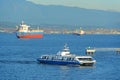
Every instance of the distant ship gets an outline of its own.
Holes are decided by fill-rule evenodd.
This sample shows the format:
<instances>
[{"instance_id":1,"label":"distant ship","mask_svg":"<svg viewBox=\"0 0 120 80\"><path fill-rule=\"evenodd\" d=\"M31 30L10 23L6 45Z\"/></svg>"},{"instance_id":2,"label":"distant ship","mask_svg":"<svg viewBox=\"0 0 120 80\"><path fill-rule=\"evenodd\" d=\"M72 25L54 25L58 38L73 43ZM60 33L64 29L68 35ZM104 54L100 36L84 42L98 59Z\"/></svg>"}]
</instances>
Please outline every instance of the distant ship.
<instances>
[{"instance_id":1,"label":"distant ship","mask_svg":"<svg viewBox=\"0 0 120 80\"><path fill-rule=\"evenodd\" d=\"M84 32L80 26L80 30L76 30L72 33L76 35L81 35L85 34L85 30Z\"/></svg>"},{"instance_id":2,"label":"distant ship","mask_svg":"<svg viewBox=\"0 0 120 80\"><path fill-rule=\"evenodd\" d=\"M37 29L29 29L30 26L26 25L22 20L22 22L18 27L17 25L17 29L16 34L17 38L43 38L43 30Z\"/></svg>"}]
</instances>

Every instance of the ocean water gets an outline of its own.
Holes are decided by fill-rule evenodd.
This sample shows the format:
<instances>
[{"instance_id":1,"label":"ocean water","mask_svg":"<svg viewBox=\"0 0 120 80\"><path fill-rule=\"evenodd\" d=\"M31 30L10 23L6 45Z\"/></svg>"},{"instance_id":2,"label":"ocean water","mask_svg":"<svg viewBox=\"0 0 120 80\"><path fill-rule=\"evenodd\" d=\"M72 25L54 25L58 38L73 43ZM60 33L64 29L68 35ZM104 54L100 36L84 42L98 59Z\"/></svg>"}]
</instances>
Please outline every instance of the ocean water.
<instances>
[{"instance_id":1,"label":"ocean water","mask_svg":"<svg viewBox=\"0 0 120 80\"><path fill-rule=\"evenodd\" d=\"M120 54L117 54L116 51L112 50L96 51L93 56L96 60L96 64L92 67L84 67L66 66L54 65L42 64L38 64L36 60L40 55L47 54L55 54L60 50L62 49L65 43L67 43L72 53L78 55L85 55L85 48L91 46L89 47L102 48L120 48L120 35L88 35L78 36L70 34L45 34L43 39L17 39L14 33L0 33L0 80L120 80Z\"/></svg>"}]
</instances>

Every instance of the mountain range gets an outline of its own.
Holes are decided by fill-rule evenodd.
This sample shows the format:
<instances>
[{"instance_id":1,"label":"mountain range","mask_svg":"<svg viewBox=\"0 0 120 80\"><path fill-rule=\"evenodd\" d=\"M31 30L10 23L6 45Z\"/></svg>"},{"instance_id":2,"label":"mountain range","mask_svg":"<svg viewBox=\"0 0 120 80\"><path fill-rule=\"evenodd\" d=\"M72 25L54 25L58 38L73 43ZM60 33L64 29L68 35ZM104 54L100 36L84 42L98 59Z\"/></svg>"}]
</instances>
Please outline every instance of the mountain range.
<instances>
[{"instance_id":1,"label":"mountain range","mask_svg":"<svg viewBox=\"0 0 120 80\"><path fill-rule=\"evenodd\" d=\"M75 25L79 27L81 26L86 27L96 27L115 28L119 28L120 24L120 12L109 11L97 10L91 9L87 9L75 7L64 6L56 5L42 5L33 3L29 1L23 0L0 0L0 25L2 25L4 21L4 24L8 22L9 23L16 23L15 26L18 22L19 24L22 20L29 24L36 25L65 25L75 26Z\"/></svg>"}]
</instances>

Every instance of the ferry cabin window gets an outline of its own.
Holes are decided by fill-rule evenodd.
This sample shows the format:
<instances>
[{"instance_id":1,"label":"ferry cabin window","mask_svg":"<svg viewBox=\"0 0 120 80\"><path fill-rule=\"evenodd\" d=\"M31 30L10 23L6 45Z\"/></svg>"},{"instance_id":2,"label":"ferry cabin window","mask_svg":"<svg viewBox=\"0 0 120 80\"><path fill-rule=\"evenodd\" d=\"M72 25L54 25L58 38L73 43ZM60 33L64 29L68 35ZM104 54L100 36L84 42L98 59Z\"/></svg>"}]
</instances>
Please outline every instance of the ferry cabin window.
<instances>
[{"instance_id":1,"label":"ferry cabin window","mask_svg":"<svg viewBox=\"0 0 120 80\"><path fill-rule=\"evenodd\" d=\"M89 58L77 58L80 60L86 60L91 61L93 59Z\"/></svg>"},{"instance_id":2,"label":"ferry cabin window","mask_svg":"<svg viewBox=\"0 0 120 80\"><path fill-rule=\"evenodd\" d=\"M70 52L67 50L62 50L65 52Z\"/></svg>"},{"instance_id":3,"label":"ferry cabin window","mask_svg":"<svg viewBox=\"0 0 120 80\"><path fill-rule=\"evenodd\" d=\"M53 58L55 57L51 57L51 60L55 59Z\"/></svg>"},{"instance_id":4,"label":"ferry cabin window","mask_svg":"<svg viewBox=\"0 0 120 80\"><path fill-rule=\"evenodd\" d=\"M48 56L43 56L40 58L44 59L48 59Z\"/></svg>"},{"instance_id":5,"label":"ferry cabin window","mask_svg":"<svg viewBox=\"0 0 120 80\"><path fill-rule=\"evenodd\" d=\"M74 59L75 58L68 57L67 56L65 60L69 61L73 61Z\"/></svg>"},{"instance_id":6,"label":"ferry cabin window","mask_svg":"<svg viewBox=\"0 0 120 80\"><path fill-rule=\"evenodd\" d=\"M70 59L72 58L67 58L68 61L72 60Z\"/></svg>"}]
</instances>

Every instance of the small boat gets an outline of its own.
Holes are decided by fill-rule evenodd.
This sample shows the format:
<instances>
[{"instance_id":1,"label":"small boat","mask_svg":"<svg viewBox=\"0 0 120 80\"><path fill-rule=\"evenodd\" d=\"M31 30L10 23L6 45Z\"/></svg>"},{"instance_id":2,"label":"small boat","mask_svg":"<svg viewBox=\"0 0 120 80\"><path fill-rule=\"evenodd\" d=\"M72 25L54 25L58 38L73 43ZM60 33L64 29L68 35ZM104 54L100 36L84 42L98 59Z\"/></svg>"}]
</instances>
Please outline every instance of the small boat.
<instances>
[{"instance_id":1,"label":"small boat","mask_svg":"<svg viewBox=\"0 0 120 80\"><path fill-rule=\"evenodd\" d=\"M29 38L42 38L43 36L43 30L37 29L29 29L30 26L26 25L22 20L22 22L18 27L17 25L17 29L16 34L17 38L26 38L24 39Z\"/></svg>"},{"instance_id":2,"label":"small boat","mask_svg":"<svg viewBox=\"0 0 120 80\"><path fill-rule=\"evenodd\" d=\"M86 52L87 56L89 54L94 54L96 50L95 49L95 48L88 47L87 49L86 47Z\"/></svg>"},{"instance_id":3,"label":"small boat","mask_svg":"<svg viewBox=\"0 0 120 80\"><path fill-rule=\"evenodd\" d=\"M78 30L80 31L76 30L72 33L79 36L80 35L81 35L85 34L85 30L84 32L80 26L80 30Z\"/></svg>"},{"instance_id":4,"label":"small boat","mask_svg":"<svg viewBox=\"0 0 120 80\"><path fill-rule=\"evenodd\" d=\"M49 64L64 65L72 65L87 66L94 66L92 65L96 63L96 59L95 61L91 56L78 56L74 54L71 54L69 50L69 46L68 48L66 44L61 52L60 50L56 55L43 55L39 58L36 60L40 63Z\"/></svg>"}]
</instances>

